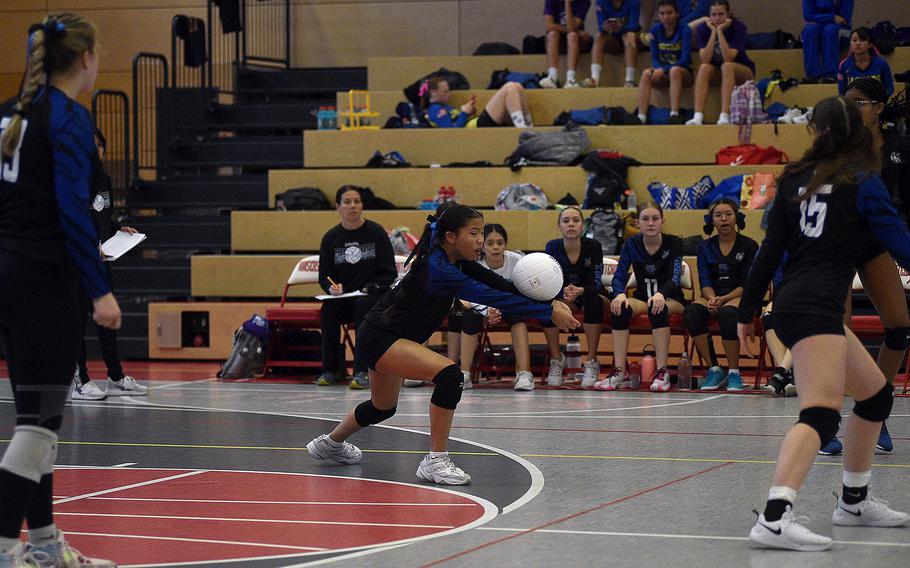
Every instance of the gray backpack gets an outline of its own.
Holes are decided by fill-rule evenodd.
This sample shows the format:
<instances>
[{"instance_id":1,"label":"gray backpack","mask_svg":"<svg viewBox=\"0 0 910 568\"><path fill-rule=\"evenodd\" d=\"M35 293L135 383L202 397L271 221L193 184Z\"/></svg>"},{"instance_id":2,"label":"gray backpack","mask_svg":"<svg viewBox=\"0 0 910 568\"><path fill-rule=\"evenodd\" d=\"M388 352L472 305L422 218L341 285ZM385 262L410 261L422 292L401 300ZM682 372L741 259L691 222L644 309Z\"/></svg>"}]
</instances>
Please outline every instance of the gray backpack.
<instances>
[{"instance_id":1,"label":"gray backpack","mask_svg":"<svg viewBox=\"0 0 910 568\"><path fill-rule=\"evenodd\" d=\"M267 342L270 332L268 324L261 316L255 315L235 331L232 349L227 359L217 374L219 378L230 379L253 378L262 373L265 367Z\"/></svg>"},{"instance_id":2,"label":"gray backpack","mask_svg":"<svg viewBox=\"0 0 910 568\"><path fill-rule=\"evenodd\" d=\"M512 170L517 170L524 166L531 165L569 165L585 152L590 145L590 141L585 130L577 125L570 122L560 132L543 132L527 130L523 130L519 136L519 145L511 155L506 158L506 162Z\"/></svg>"},{"instance_id":3,"label":"gray backpack","mask_svg":"<svg viewBox=\"0 0 910 568\"><path fill-rule=\"evenodd\" d=\"M604 255L613 255L617 253L619 249L619 242L622 234L623 224L622 218L616 211L600 209L596 209L586 220L585 225L585 230L586 236L600 242Z\"/></svg>"},{"instance_id":4,"label":"gray backpack","mask_svg":"<svg viewBox=\"0 0 910 568\"><path fill-rule=\"evenodd\" d=\"M495 203L494 210L543 210L548 208L549 204L548 199L540 187L530 183L515 183L507 186L500 193Z\"/></svg>"}]
</instances>

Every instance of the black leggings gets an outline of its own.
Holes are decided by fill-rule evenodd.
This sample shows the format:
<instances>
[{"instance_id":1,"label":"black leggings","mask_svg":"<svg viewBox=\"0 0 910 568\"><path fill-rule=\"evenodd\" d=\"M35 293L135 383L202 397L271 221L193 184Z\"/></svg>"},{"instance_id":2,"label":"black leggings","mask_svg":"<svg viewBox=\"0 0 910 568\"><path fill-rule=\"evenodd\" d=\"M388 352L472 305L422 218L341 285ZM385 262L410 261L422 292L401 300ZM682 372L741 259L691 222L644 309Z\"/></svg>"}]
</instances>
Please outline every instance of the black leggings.
<instances>
[{"instance_id":1,"label":"black leggings","mask_svg":"<svg viewBox=\"0 0 910 568\"><path fill-rule=\"evenodd\" d=\"M327 372L342 372L345 366L344 355L345 351L341 342L340 325L353 323L355 329L359 327L368 311L378 302L379 296L361 296L354 298L349 298L324 301L321 310L322 351L323 361L323 369ZM355 352L354 369L355 373L368 370L367 365L360 362Z\"/></svg>"},{"instance_id":2,"label":"black leggings","mask_svg":"<svg viewBox=\"0 0 910 568\"><path fill-rule=\"evenodd\" d=\"M122 368L119 351L117 331L95 324L94 325L107 371L107 377L114 381L120 381L125 375ZM78 362L80 384L84 385L91 380L86 365L87 357L85 340L82 339ZM82 318L81 329L85 330L93 310L93 305L87 294L81 291L80 296L82 308L81 312ZM111 277L109 263L104 264L110 281Z\"/></svg>"},{"instance_id":3,"label":"black leggings","mask_svg":"<svg viewBox=\"0 0 910 568\"><path fill-rule=\"evenodd\" d=\"M572 302L566 302L573 311L583 308L583 323L588 324L599 324L604 322L604 299L599 293L586 290ZM555 324L551 321L541 322L542 327L548 328L555 327Z\"/></svg>"}]
</instances>

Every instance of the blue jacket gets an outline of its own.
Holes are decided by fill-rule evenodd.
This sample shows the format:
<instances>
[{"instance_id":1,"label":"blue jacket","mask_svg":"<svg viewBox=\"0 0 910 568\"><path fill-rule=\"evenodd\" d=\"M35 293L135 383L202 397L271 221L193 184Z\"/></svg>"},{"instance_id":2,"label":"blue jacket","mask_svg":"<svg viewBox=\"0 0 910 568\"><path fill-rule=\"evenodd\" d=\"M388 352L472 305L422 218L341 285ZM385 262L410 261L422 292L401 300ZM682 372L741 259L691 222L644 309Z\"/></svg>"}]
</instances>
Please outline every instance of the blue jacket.
<instances>
[{"instance_id":1,"label":"blue jacket","mask_svg":"<svg viewBox=\"0 0 910 568\"><path fill-rule=\"evenodd\" d=\"M825 24L834 23L835 16L841 16L846 22L846 26L849 28L853 13L853 0L803 0L803 14L805 22L810 23Z\"/></svg>"}]
</instances>

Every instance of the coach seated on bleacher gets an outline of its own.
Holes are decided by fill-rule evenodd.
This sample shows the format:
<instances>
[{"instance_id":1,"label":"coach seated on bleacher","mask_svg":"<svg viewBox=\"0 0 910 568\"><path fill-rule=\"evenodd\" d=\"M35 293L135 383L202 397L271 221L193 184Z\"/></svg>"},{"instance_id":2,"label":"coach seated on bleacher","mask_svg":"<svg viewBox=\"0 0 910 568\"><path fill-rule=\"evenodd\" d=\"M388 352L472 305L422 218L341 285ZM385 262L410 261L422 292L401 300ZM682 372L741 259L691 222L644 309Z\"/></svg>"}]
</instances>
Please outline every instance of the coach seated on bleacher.
<instances>
[{"instance_id":1,"label":"coach seated on bleacher","mask_svg":"<svg viewBox=\"0 0 910 568\"><path fill-rule=\"evenodd\" d=\"M318 385L325 386L339 383L345 379L345 350L341 342L340 325L352 323L357 328L367 313L394 281L397 275L393 250L386 231L378 224L363 218L363 201L360 187L345 185L337 190L335 199L341 222L325 234L320 244L319 284L328 294L337 295L360 291L367 295L327 300L323 303L321 314L323 371L316 381ZM351 389L360 389L368 387L368 369L355 359L353 380L349 383Z\"/></svg>"}]
</instances>

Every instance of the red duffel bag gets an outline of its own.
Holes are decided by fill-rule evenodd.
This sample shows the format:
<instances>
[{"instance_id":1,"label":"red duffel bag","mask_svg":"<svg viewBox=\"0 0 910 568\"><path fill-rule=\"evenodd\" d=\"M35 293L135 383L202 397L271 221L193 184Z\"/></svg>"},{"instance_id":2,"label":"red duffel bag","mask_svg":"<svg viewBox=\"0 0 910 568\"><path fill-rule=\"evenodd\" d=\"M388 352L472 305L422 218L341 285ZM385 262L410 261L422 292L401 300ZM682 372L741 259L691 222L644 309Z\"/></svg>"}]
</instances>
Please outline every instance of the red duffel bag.
<instances>
[{"instance_id":1,"label":"red duffel bag","mask_svg":"<svg viewBox=\"0 0 910 568\"><path fill-rule=\"evenodd\" d=\"M729 146L718 151L716 155L716 165L749 165L772 164L781 164L789 161L788 155L782 151L772 146L764 147L753 144L745 144L741 145Z\"/></svg>"}]
</instances>

